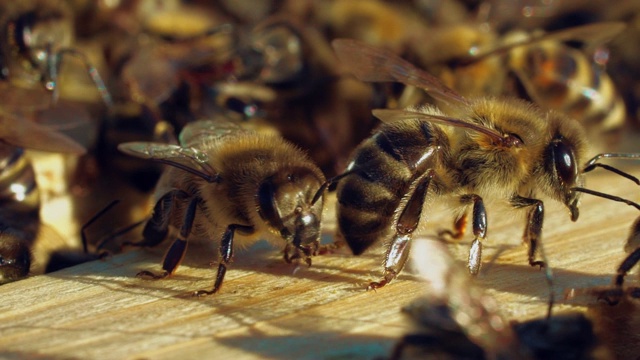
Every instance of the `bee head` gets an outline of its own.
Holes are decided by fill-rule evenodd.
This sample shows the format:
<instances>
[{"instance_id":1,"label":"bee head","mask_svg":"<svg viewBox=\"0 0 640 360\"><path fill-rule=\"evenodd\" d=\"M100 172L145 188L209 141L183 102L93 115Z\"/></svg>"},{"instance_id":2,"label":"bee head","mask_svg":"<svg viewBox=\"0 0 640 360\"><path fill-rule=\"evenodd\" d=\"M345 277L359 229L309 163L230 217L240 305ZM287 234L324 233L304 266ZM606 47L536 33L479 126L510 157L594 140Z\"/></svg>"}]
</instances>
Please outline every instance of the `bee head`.
<instances>
[{"instance_id":1,"label":"bee head","mask_svg":"<svg viewBox=\"0 0 640 360\"><path fill-rule=\"evenodd\" d=\"M318 172L303 168L295 168L274 175L268 178L260 185L257 196L259 212L262 218L273 230L277 232L287 241L288 245L296 249L292 259L303 257L307 259L317 251L321 233L321 221L323 205L323 198L315 196L324 180Z\"/></svg>"},{"instance_id":2,"label":"bee head","mask_svg":"<svg viewBox=\"0 0 640 360\"><path fill-rule=\"evenodd\" d=\"M541 177L549 185L544 187L549 195L561 201L570 211L572 221L576 221L579 215L578 203L579 199L579 193L571 189L582 184L582 179L580 175L577 145L573 139L557 134L547 146L544 152L544 160L545 176Z\"/></svg>"}]
</instances>

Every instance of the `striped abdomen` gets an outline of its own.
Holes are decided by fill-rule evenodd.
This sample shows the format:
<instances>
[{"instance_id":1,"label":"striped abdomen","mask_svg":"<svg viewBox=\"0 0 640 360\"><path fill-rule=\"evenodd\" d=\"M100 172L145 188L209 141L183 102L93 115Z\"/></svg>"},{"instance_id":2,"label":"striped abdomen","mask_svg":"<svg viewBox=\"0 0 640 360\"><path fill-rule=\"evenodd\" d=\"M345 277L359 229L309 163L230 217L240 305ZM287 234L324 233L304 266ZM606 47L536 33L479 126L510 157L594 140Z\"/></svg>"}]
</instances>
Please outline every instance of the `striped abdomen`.
<instances>
[{"instance_id":1,"label":"striped abdomen","mask_svg":"<svg viewBox=\"0 0 640 360\"><path fill-rule=\"evenodd\" d=\"M410 186L412 179L432 166L438 157L439 145L445 146L444 135L439 129L435 128L425 121L409 120L383 124L372 137L364 141L357 149L349 167L354 172L339 181L337 190L338 206L337 216L339 228L354 254L360 254L375 242L386 237L391 229L397 211Z\"/></svg>"},{"instance_id":2,"label":"striped abdomen","mask_svg":"<svg viewBox=\"0 0 640 360\"><path fill-rule=\"evenodd\" d=\"M510 54L510 66L517 74L529 97L540 106L561 111L580 121L592 135L599 136L620 129L624 124L626 111L623 99L617 91L610 77L600 66L582 52L561 43L553 42L547 42L534 46L528 46L514 49Z\"/></svg>"}]
</instances>

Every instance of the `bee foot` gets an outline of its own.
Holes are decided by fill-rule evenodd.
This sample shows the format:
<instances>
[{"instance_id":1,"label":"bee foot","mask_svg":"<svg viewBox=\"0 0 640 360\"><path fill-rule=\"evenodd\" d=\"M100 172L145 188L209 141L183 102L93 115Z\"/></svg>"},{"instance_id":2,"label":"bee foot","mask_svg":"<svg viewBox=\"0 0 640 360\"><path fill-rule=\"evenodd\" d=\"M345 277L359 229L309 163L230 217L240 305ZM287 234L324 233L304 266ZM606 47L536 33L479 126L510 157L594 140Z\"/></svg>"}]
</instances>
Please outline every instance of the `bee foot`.
<instances>
[{"instance_id":1,"label":"bee foot","mask_svg":"<svg viewBox=\"0 0 640 360\"><path fill-rule=\"evenodd\" d=\"M534 266L539 266L539 269L543 269L546 265L544 261L534 261L529 263L531 264L529 265Z\"/></svg>"},{"instance_id":2,"label":"bee foot","mask_svg":"<svg viewBox=\"0 0 640 360\"><path fill-rule=\"evenodd\" d=\"M169 273L165 271L164 273L160 274L155 274L152 272L144 270L145 271L141 271L136 274L136 277L140 278L149 279L161 279L166 278L169 274Z\"/></svg>"},{"instance_id":3,"label":"bee foot","mask_svg":"<svg viewBox=\"0 0 640 360\"><path fill-rule=\"evenodd\" d=\"M388 282L389 281L383 280L382 280L378 282L372 282L368 285L366 290L369 291L374 291L377 289L384 287Z\"/></svg>"},{"instance_id":4,"label":"bee foot","mask_svg":"<svg viewBox=\"0 0 640 360\"><path fill-rule=\"evenodd\" d=\"M211 291L205 290L197 290L199 291L194 291L193 294L194 297L202 297L211 295L217 292L216 291L216 290Z\"/></svg>"}]
</instances>

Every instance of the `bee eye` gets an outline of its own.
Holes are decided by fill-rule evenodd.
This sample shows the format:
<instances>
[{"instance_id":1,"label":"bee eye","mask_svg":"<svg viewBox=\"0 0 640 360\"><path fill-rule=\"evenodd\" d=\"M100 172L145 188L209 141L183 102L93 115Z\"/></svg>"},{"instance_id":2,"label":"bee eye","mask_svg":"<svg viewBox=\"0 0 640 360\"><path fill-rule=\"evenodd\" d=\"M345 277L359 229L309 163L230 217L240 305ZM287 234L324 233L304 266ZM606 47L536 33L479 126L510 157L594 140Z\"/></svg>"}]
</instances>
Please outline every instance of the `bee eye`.
<instances>
[{"instance_id":1,"label":"bee eye","mask_svg":"<svg viewBox=\"0 0 640 360\"><path fill-rule=\"evenodd\" d=\"M564 143L562 139L557 139L551 145L551 151L553 163L557 174L563 184L573 184L577 176L577 169L575 161L575 158L572 147Z\"/></svg>"}]
</instances>

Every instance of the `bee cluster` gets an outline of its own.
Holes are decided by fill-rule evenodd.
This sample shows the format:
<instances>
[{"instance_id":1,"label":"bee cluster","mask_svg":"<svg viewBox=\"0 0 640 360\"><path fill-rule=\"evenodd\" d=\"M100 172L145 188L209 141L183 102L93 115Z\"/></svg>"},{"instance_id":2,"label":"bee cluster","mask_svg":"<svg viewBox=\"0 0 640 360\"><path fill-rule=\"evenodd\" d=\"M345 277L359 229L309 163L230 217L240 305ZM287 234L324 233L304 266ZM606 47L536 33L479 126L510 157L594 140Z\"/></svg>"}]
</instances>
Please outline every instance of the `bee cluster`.
<instances>
[{"instance_id":1,"label":"bee cluster","mask_svg":"<svg viewBox=\"0 0 640 360\"><path fill-rule=\"evenodd\" d=\"M482 248L487 235L489 206L498 203L525 214L524 235L529 265L544 268L550 285L553 277L542 248L545 198L565 205L572 221L578 220L580 194L587 193L640 207L634 202L585 188L585 174L599 167L640 183L637 178L601 161L611 158L639 159L639 154L607 152L593 157L593 150L613 151L625 129L635 131L639 123L640 69L637 62L640 3L525 1L432 1L333 0L327 1L71 0L0 0L0 88L4 96L0 120L0 219L0 279L3 284L37 272L32 261L39 242L49 242L39 205L66 196L73 222L86 225L82 229L82 244L88 261L104 248L115 253L123 246L154 246L171 239L160 274L144 271L138 276L161 279L176 272L190 242L215 243L220 257L212 289L196 291L198 297L219 292L236 248L264 239L284 249L284 261L311 265L314 256L346 246L357 256L379 242L386 245L382 278L370 283L368 289L382 288L401 273L433 199L448 204L456 213L453 229L439 232L435 250L414 249L414 263L443 260L439 276L425 270L420 276L447 289L408 309L421 331L402 338L391 357L403 359L407 347L414 346L446 358L588 358L597 351L590 321L580 314L551 315L552 298L548 318L510 325L499 314L491 298L469 284L482 266ZM640 297L637 287L624 287L624 277L640 260L636 222L612 286L588 291L612 304ZM465 236L468 214L473 234L466 271L457 268L441 243ZM336 195L337 234L334 244L320 244L325 197ZM35 261L54 270L68 265L57 248ZM62 153L56 180L37 164L51 158L41 152ZM102 219L87 217L112 200L122 200L120 212L101 212ZM124 227L102 238L105 229ZM109 225L88 227L95 220Z\"/></svg>"}]
</instances>

